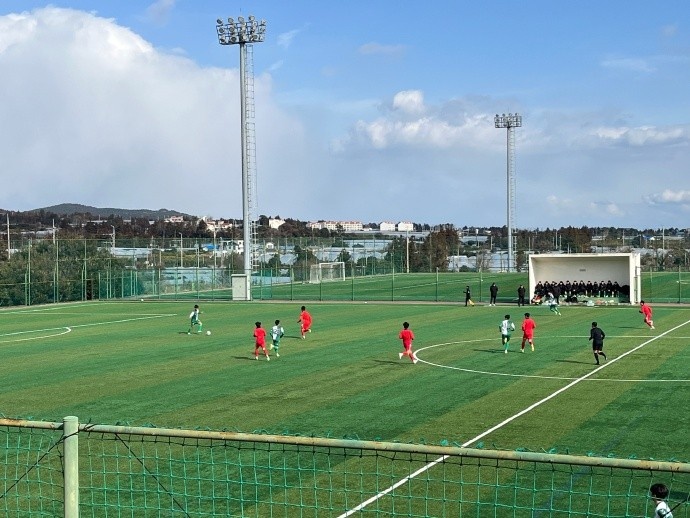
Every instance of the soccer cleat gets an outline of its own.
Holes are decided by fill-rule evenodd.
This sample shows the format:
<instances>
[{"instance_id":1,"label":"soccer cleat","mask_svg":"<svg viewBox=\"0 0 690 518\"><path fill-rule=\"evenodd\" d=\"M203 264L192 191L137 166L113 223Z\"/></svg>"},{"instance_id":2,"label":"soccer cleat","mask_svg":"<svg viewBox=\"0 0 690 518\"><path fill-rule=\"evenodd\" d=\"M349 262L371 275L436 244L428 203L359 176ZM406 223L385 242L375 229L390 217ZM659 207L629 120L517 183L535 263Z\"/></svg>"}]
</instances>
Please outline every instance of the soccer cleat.
<instances>
[{"instance_id":1,"label":"soccer cleat","mask_svg":"<svg viewBox=\"0 0 690 518\"><path fill-rule=\"evenodd\" d=\"M269 361L270 361L270 357L268 356L266 356L266 360Z\"/></svg>"},{"instance_id":2,"label":"soccer cleat","mask_svg":"<svg viewBox=\"0 0 690 518\"><path fill-rule=\"evenodd\" d=\"M414 356L412 362L413 360L413 364L416 364L418 362L418 358L415 357L417 356Z\"/></svg>"},{"instance_id":3,"label":"soccer cleat","mask_svg":"<svg viewBox=\"0 0 690 518\"><path fill-rule=\"evenodd\" d=\"M276 357L280 357L280 356L276 351Z\"/></svg>"},{"instance_id":4,"label":"soccer cleat","mask_svg":"<svg viewBox=\"0 0 690 518\"><path fill-rule=\"evenodd\" d=\"M534 352L534 347L535 346L531 345L531 351Z\"/></svg>"},{"instance_id":5,"label":"soccer cleat","mask_svg":"<svg viewBox=\"0 0 690 518\"><path fill-rule=\"evenodd\" d=\"M259 355L255 356L255 360L258 360L258 356Z\"/></svg>"},{"instance_id":6,"label":"soccer cleat","mask_svg":"<svg viewBox=\"0 0 690 518\"><path fill-rule=\"evenodd\" d=\"M525 351L523 347L521 350L521 353L524 353Z\"/></svg>"},{"instance_id":7,"label":"soccer cleat","mask_svg":"<svg viewBox=\"0 0 690 518\"><path fill-rule=\"evenodd\" d=\"M507 348L505 351L504 349L504 353L507 354L508 352Z\"/></svg>"},{"instance_id":8,"label":"soccer cleat","mask_svg":"<svg viewBox=\"0 0 690 518\"><path fill-rule=\"evenodd\" d=\"M307 331L310 333L313 331L310 329Z\"/></svg>"},{"instance_id":9,"label":"soccer cleat","mask_svg":"<svg viewBox=\"0 0 690 518\"><path fill-rule=\"evenodd\" d=\"M655 326L652 325L651 328L653 331L655 328Z\"/></svg>"},{"instance_id":10,"label":"soccer cleat","mask_svg":"<svg viewBox=\"0 0 690 518\"><path fill-rule=\"evenodd\" d=\"M598 362L596 362L595 365L600 365L600 363Z\"/></svg>"},{"instance_id":11,"label":"soccer cleat","mask_svg":"<svg viewBox=\"0 0 690 518\"><path fill-rule=\"evenodd\" d=\"M305 335L302 335L301 338L304 339L306 338Z\"/></svg>"},{"instance_id":12,"label":"soccer cleat","mask_svg":"<svg viewBox=\"0 0 690 518\"><path fill-rule=\"evenodd\" d=\"M401 351L399 354L399 359L402 359L403 355L403 354Z\"/></svg>"},{"instance_id":13,"label":"soccer cleat","mask_svg":"<svg viewBox=\"0 0 690 518\"><path fill-rule=\"evenodd\" d=\"M191 335L191 333L189 332L186 334Z\"/></svg>"}]
</instances>

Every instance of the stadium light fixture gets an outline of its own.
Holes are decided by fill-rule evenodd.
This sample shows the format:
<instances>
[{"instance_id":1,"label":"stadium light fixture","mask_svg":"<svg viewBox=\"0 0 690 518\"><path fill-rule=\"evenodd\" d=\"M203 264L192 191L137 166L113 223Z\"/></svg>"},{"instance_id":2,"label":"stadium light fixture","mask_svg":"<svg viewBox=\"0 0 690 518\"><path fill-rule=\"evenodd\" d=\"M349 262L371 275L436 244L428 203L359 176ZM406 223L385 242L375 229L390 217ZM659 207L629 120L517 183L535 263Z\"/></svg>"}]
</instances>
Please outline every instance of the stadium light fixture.
<instances>
[{"instance_id":1,"label":"stadium light fixture","mask_svg":"<svg viewBox=\"0 0 690 518\"><path fill-rule=\"evenodd\" d=\"M508 244L507 271L510 272L513 265L513 232L515 196L515 181L514 164L515 160L514 153L514 128L522 127L522 116L517 113L500 114L496 114L494 120L496 128L507 130L507 222Z\"/></svg>"},{"instance_id":2,"label":"stadium light fixture","mask_svg":"<svg viewBox=\"0 0 690 518\"><path fill-rule=\"evenodd\" d=\"M247 133L253 131L253 126L249 127L248 120L254 112L253 98L248 99L248 95L253 96L253 72L247 74L247 44L259 43L264 41L266 29L266 20L257 21L253 15L249 15L247 19L241 16L236 19L229 17L226 22L219 18L216 27L218 41L222 46L233 45L239 45L240 51L240 91L242 172L243 214L244 264L244 274L250 279L252 272L252 260L253 249L252 236L251 205L255 195L250 170L250 162L254 148L249 146ZM248 78L252 81L251 88L248 88ZM251 289L246 295L251 298Z\"/></svg>"},{"instance_id":3,"label":"stadium light fixture","mask_svg":"<svg viewBox=\"0 0 690 518\"><path fill-rule=\"evenodd\" d=\"M257 21L253 15L249 15L247 20L241 16L236 20L229 16L226 23L219 18L216 22L216 27L219 43L222 45L227 45L264 42L266 27L266 20Z\"/></svg>"}]
</instances>

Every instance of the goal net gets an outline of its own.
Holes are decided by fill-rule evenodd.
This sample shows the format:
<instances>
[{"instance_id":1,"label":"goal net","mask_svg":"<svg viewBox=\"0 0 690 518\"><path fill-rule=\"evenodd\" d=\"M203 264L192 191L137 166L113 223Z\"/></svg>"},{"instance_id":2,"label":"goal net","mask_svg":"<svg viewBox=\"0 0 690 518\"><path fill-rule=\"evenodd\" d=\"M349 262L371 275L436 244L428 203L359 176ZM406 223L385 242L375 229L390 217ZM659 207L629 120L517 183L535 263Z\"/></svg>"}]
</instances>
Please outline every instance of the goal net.
<instances>
[{"instance_id":1,"label":"goal net","mask_svg":"<svg viewBox=\"0 0 690 518\"><path fill-rule=\"evenodd\" d=\"M316 283L336 281L345 281L345 262L328 262L311 265L310 268L309 283Z\"/></svg>"}]
</instances>

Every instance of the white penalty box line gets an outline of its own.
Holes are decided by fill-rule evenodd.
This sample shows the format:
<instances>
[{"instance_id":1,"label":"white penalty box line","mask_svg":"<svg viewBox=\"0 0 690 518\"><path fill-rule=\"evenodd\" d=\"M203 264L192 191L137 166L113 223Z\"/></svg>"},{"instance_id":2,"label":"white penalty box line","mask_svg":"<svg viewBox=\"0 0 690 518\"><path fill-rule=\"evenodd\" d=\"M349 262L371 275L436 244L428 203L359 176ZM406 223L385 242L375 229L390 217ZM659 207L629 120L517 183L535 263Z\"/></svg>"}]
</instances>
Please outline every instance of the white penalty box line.
<instances>
[{"instance_id":1,"label":"white penalty box line","mask_svg":"<svg viewBox=\"0 0 690 518\"><path fill-rule=\"evenodd\" d=\"M5 337L14 337L22 335L32 335L37 333L56 332L57 333L29 338L17 339L12 341L22 341L53 337L68 333L72 331L72 329L98 326L131 322L135 321L174 317L177 314L149 314L143 316L107 321L82 324L76 324L69 326L63 326L41 329L17 331L8 333L0 334L0 338ZM3 341L2 343L6 343L9 341Z\"/></svg>"},{"instance_id":2,"label":"white penalty box line","mask_svg":"<svg viewBox=\"0 0 690 518\"><path fill-rule=\"evenodd\" d=\"M565 386L561 388L517 413L462 444L461 447L468 447L492 433L547 402L581 382L587 379L625 357L637 351L643 347L668 334L689 324L690 320L685 322L649 339L641 344L600 366L588 373L574 380ZM358 512L379 499L387 495L399 487L405 484L426 471L448 459L451 455L444 455L427 464L385 489L361 503L355 507L338 516L338 518L345 518Z\"/></svg>"}]
</instances>

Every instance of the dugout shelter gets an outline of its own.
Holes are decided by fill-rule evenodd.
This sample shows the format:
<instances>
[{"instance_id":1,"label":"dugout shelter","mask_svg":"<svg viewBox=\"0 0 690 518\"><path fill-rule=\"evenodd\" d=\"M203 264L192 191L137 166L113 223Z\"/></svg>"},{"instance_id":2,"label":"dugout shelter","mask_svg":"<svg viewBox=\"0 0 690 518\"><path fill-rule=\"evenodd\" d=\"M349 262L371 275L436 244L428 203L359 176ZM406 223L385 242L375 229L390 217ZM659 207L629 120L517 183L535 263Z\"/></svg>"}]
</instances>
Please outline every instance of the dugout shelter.
<instances>
[{"instance_id":1,"label":"dugout shelter","mask_svg":"<svg viewBox=\"0 0 690 518\"><path fill-rule=\"evenodd\" d=\"M620 286L629 286L629 304L638 304L641 298L641 270L640 253L600 253L548 254L530 254L529 259L529 289L531 298L538 282L580 281L596 283L607 281L618 282Z\"/></svg>"}]
</instances>

